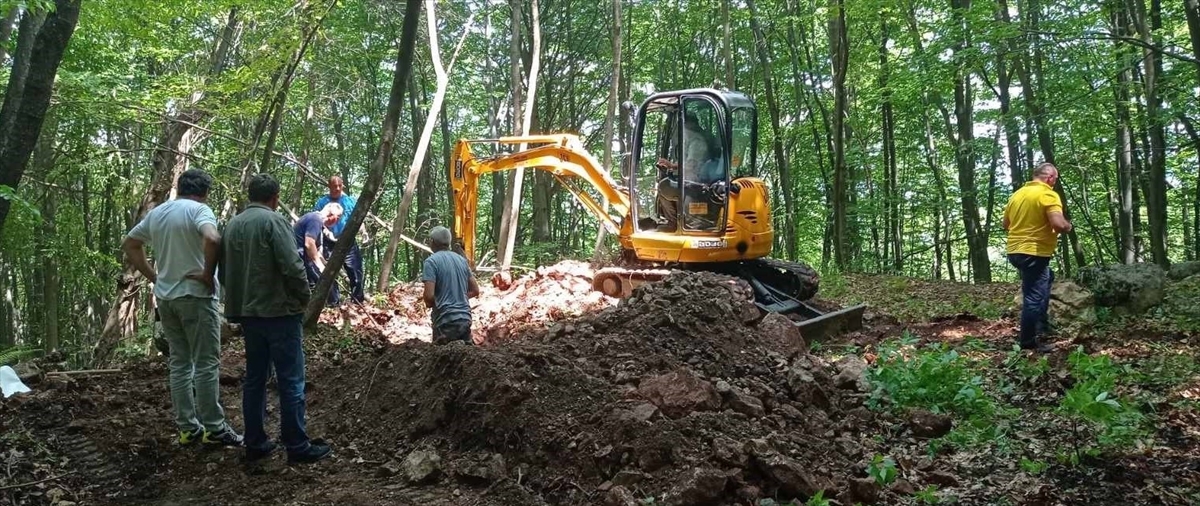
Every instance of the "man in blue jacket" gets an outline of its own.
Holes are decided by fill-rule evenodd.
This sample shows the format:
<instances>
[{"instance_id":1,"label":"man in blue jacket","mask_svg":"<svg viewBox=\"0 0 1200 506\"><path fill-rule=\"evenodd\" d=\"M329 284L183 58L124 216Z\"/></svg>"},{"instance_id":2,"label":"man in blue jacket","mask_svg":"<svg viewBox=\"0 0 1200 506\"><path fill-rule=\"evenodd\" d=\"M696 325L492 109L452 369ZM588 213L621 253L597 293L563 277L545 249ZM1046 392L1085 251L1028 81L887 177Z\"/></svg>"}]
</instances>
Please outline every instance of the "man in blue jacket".
<instances>
[{"instance_id":1,"label":"man in blue jacket","mask_svg":"<svg viewBox=\"0 0 1200 506\"><path fill-rule=\"evenodd\" d=\"M329 227L333 235L332 239L327 237L323 250L325 259L329 258L336 242L343 239L342 233L357 202L356 197L344 192L344 183L340 176L334 175L328 181L329 192L318 199L312 211L321 211L328 203L337 203L342 207L343 211L337 222ZM363 272L363 263L360 250L354 236L344 238L351 243L345 259L343 268L348 276L351 290L351 298L353 302L360 304L365 303ZM332 305L340 305L340 296L337 282L331 288L327 304Z\"/></svg>"}]
</instances>

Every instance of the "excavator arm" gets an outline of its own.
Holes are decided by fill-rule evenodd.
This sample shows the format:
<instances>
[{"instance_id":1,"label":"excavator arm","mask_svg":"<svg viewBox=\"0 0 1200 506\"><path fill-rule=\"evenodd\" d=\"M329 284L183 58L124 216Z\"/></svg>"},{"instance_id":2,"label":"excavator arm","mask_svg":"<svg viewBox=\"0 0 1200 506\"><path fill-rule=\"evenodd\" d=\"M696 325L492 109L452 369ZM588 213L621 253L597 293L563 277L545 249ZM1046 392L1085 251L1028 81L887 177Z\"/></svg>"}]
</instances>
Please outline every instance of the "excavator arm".
<instances>
[{"instance_id":1,"label":"excavator arm","mask_svg":"<svg viewBox=\"0 0 1200 506\"><path fill-rule=\"evenodd\" d=\"M617 185L598 161L585 150L578 136L570 134L504 137L496 139L470 140L464 139L457 142L449 172L454 208L453 234L461 243L464 255L474 266L479 177L489 173L525 168L547 171L553 175L565 188L614 235L633 232L628 219L631 215L631 199L628 193ZM471 150L471 145L484 143L503 145L529 145L516 151L489 158L476 158ZM597 201L580 182L591 186L608 205ZM610 207L617 214L616 218L608 212Z\"/></svg>"}]
</instances>

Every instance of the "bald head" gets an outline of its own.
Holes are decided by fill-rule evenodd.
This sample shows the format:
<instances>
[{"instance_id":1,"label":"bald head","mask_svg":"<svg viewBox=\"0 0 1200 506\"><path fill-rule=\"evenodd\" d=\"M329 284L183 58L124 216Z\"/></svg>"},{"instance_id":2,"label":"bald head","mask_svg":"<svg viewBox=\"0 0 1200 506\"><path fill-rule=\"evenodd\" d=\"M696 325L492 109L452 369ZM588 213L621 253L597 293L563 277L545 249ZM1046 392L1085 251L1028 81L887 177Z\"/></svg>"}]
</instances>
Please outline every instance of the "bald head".
<instances>
[{"instance_id":1,"label":"bald head","mask_svg":"<svg viewBox=\"0 0 1200 506\"><path fill-rule=\"evenodd\" d=\"M1043 182L1052 186L1058 181L1058 169L1052 163L1044 162L1035 167L1033 171L1033 179Z\"/></svg>"},{"instance_id":2,"label":"bald head","mask_svg":"<svg viewBox=\"0 0 1200 506\"><path fill-rule=\"evenodd\" d=\"M333 199L337 199L341 197L344 189L344 184L340 176L334 175L328 179L329 196Z\"/></svg>"}]
</instances>

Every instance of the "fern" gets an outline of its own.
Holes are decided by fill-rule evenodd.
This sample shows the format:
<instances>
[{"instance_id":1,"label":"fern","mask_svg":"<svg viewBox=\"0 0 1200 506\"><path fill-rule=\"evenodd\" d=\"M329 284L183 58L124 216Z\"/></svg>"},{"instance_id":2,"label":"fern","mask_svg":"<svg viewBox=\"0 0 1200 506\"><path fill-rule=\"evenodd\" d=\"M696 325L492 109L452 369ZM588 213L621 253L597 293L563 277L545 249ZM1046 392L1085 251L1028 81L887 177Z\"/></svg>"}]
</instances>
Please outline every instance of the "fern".
<instances>
[{"instance_id":1,"label":"fern","mask_svg":"<svg viewBox=\"0 0 1200 506\"><path fill-rule=\"evenodd\" d=\"M12 365L20 361L34 356L41 352L41 348L37 348L22 346L17 346L6 349L0 351L0 366L8 365Z\"/></svg>"}]
</instances>

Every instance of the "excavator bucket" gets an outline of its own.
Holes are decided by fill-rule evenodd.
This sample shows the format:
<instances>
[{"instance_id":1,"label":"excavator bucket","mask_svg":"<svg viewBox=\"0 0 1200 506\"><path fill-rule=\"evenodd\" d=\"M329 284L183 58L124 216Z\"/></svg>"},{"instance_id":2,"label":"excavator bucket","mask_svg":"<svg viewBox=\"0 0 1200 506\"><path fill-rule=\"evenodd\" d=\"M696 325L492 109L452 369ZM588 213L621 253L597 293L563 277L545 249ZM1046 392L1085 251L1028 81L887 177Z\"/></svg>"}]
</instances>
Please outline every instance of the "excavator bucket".
<instances>
[{"instance_id":1,"label":"excavator bucket","mask_svg":"<svg viewBox=\"0 0 1200 506\"><path fill-rule=\"evenodd\" d=\"M862 304L830 312L822 312L807 304L801 304L806 310L806 316L813 315L797 323L800 332L807 342L820 342L844 332L853 332L862 328L862 318L866 305Z\"/></svg>"},{"instance_id":2,"label":"excavator bucket","mask_svg":"<svg viewBox=\"0 0 1200 506\"><path fill-rule=\"evenodd\" d=\"M773 284L769 280L754 276L745 276L755 294L755 303L762 311L778 313L788 316L796 315L801 319L791 318L796 324L805 340L809 342L819 342L844 332L850 332L862 329L862 317L867 305L861 304L833 311L822 310L806 300L799 300Z\"/></svg>"}]
</instances>

